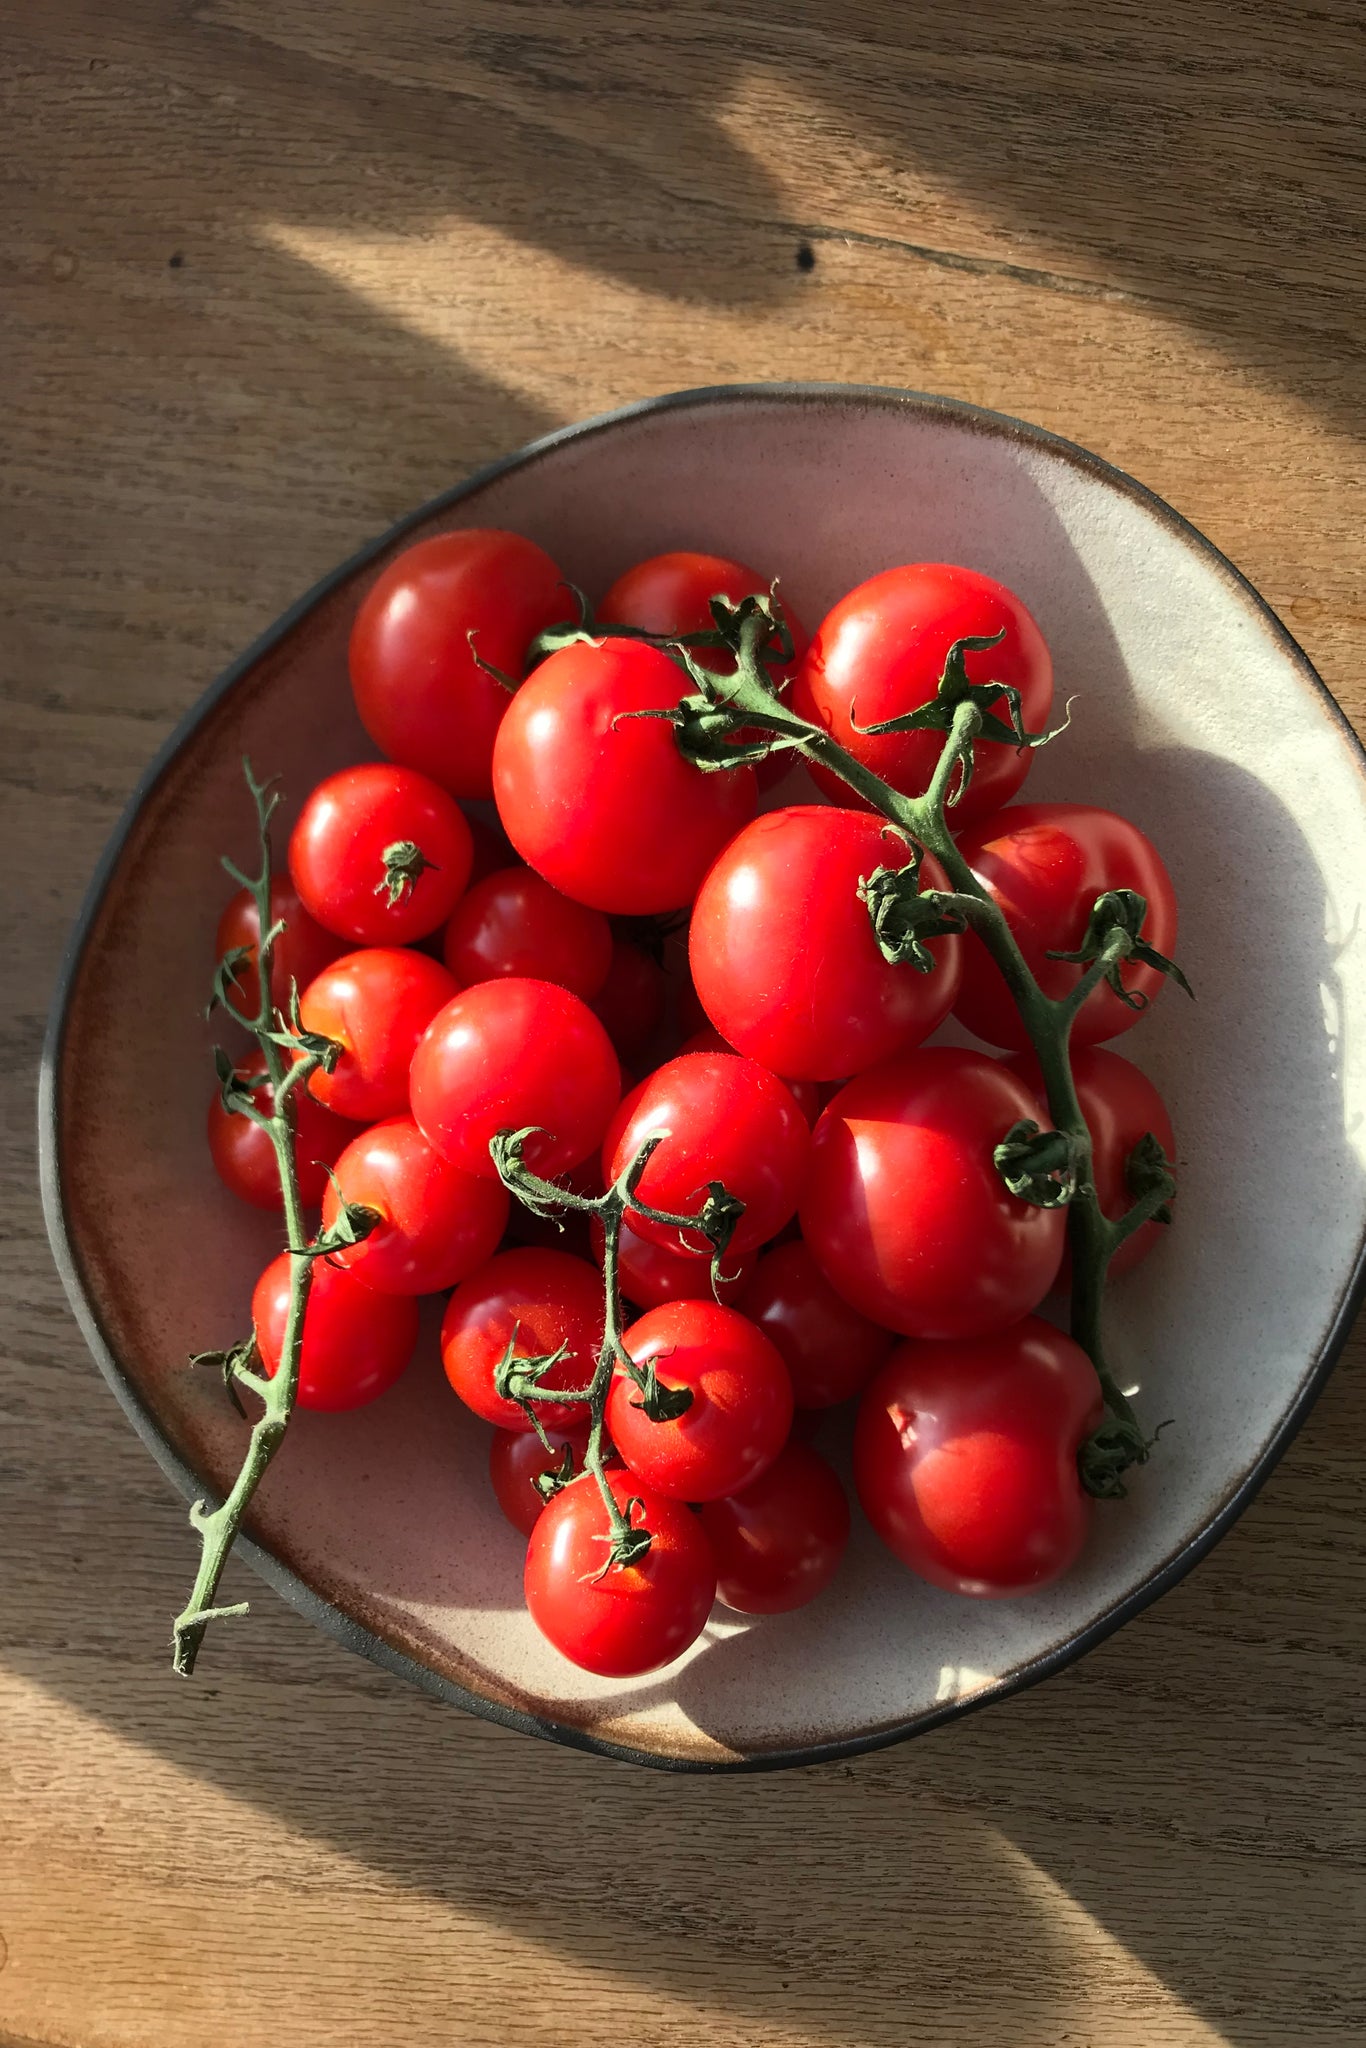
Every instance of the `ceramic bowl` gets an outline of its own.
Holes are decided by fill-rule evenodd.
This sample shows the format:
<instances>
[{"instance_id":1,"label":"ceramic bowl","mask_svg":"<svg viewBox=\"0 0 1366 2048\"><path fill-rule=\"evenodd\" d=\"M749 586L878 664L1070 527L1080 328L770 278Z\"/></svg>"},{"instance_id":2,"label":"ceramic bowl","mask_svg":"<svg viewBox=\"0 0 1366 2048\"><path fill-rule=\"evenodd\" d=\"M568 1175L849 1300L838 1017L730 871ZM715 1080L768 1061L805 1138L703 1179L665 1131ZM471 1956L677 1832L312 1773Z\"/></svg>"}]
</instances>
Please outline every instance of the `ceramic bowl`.
<instances>
[{"instance_id":1,"label":"ceramic bowl","mask_svg":"<svg viewBox=\"0 0 1366 2048\"><path fill-rule=\"evenodd\" d=\"M186 1370L187 1353L241 1334L254 1275L275 1246L276 1225L236 1206L215 1181L203 1140L210 1044L200 1013L224 884L218 856L252 851L240 756L279 776L296 802L321 773L370 753L348 695L345 645L358 600L393 553L447 527L496 524L534 536L590 594L640 556L695 545L778 569L800 614L812 624L843 591L884 566L919 559L963 560L1001 578L1025 598L1052 647L1062 695L1077 698L1072 731L1036 760L1027 795L1079 798L1122 809L1159 843L1182 905L1181 955L1199 1002L1168 992L1123 1049L1143 1062L1173 1105L1182 1182L1177 1225L1146 1267L1113 1287L1112 1347L1150 1420L1173 1419L1126 1503L1104 1507L1080 1568L1040 1596L992 1604L957 1600L912 1579L862 1530L835 1591L802 1613L757 1622L718 1618L682 1664L624 1684L580 1675L539 1639L520 1601L521 1543L496 1509L485 1478L486 1429L448 1394L431 1331L399 1388L373 1408L343 1417L300 1413L260 1495L245 1553L270 1583L335 1636L449 1700L523 1730L651 1764L705 1770L799 1763L892 1742L1057 1670L1175 1583L1245 1507L1313 1400L1341 1343L1361 1287L1366 1212L1366 764L1352 732L1302 653L1240 574L1170 508L1101 460L1034 427L959 404L886 389L782 386L683 392L542 439L425 506L326 578L231 666L176 730L135 794L92 884L57 992L43 1081L43 1171L50 1232L73 1307L103 1372L155 1456L186 1496L226 1485L243 1438L215 1380ZM157 1005L159 1121L145 1124L147 1003ZM228 1658L244 1621L220 1625L205 1654Z\"/></svg>"}]
</instances>

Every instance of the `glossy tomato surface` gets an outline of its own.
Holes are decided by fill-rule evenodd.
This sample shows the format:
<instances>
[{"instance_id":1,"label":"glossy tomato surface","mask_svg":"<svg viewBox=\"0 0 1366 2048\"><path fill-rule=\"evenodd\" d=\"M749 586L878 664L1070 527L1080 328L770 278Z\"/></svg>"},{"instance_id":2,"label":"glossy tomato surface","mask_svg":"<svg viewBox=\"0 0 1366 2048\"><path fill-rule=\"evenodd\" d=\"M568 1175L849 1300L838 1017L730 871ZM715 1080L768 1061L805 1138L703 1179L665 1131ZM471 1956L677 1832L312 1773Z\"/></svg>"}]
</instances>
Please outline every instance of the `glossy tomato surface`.
<instances>
[{"instance_id":1,"label":"glossy tomato surface","mask_svg":"<svg viewBox=\"0 0 1366 2048\"><path fill-rule=\"evenodd\" d=\"M613 938L604 915L564 896L531 869L520 865L499 869L471 887L453 913L443 939L443 958L462 988L495 978L519 977L552 982L587 1000L595 996L605 984L613 957Z\"/></svg>"},{"instance_id":2,"label":"glossy tomato surface","mask_svg":"<svg viewBox=\"0 0 1366 2048\"><path fill-rule=\"evenodd\" d=\"M1103 1214L1118 1221L1134 1203L1126 1179L1126 1162L1146 1134L1156 1137L1169 1161L1175 1160L1175 1136L1166 1106L1152 1081L1127 1059L1103 1046L1081 1046L1071 1049L1071 1067L1078 1100L1093 1141L1092 1175ZM1123 1242L1109 1264L1112 1278L1138 1265L1163 1240L1170 1226L1150 1221ZM1051 1125L1046 1092L1036 1057L1021 1053L1007 1062L1035 1092L1041 1126ZM1065 1255L1059 1281L1067 1283L1071 1260Z\"/></svg>"},{"instance_id":3,"label":"glossy tomato surface","mask_svg":"<svg viewBox=\"0 0 1366 2048\"><path fill-rule=\"evenodd\" d=\"M888 1357L896 1341L895 1335L859 1312L832 1287L810 1249L800 1238L779 1244L764 1253L748 1285L737 1295L736 1306L770 1338L787 1365L797 1407L807 1409L827 1408L858 1394Z\"/></svg>"},{"instance_id":4,"label":"glossy tomato surface","mask_svg":"<svg viewBox=\"0 0 1366 2048\"><path fill-rule=\"evenodd\" d=\"M880 869L903 869L911 858L909 844L892 826L868 813L826 806L799 806L758 816L722 853L702 883L691 919L689 957L694 987L713 1025L733 1047L777 1073L815 1080L843 1078L922 1041L946 1018L958 991L962 940L954 935L928 941L936 965L928 972L883 958L859 884ZM921 870L922 887L943 888L947 882L937 863L927 858Z\"/></svg>"},{"instance_id":5,"label":"glossy tomato surface","mask_svg":"<svg viewBox=\"0 0 1366 2048\"><path fill-rule=\"evenodd\" d=\"M510 977L477 985L456 996L433 1019L414 1054L409 1077L413 1115L425 1135L447 1159L467 1172L497 1177L488 1146L498 1131L537 1127L525 1144L525 1162L534 1172L551 1178L583 1160L599 1143L620 1097L620 1067L603 1026L579 997L549 982Z\"/></svg>"},{"instance_id":6,"label":"glossy tomato surface","mask_svg":"<svg viewBox=\"0 0 1366 2048\"><path fill-rule=\"evenodd\" d=\"M1036 1306L1055 1280L1064 1247L1065 1211L1036 1207L1009 1193L994 1166L993 1149L1015 1123L1037 1115L1033 1093L1017 1075L986 1054L958 1048L922 1048L855 1078L836 1095L817 1124L801 1213L802 1234L834 1288L871 1319L903 1334L941 1338L981 1334L1003 1327Z\"/></svg>"},{"instance_id":7,"label":"glossy tomato surface","mask_svg":"<svg viewBox=\"0 0 1366 2048\"><path fill-rule=\"evenodd\" d=\"M838 1570L850 1534L850 1513L843 1487L828 1463L812 1448L792 1441L757 1479L735 1494L701 1504L698 1517L717 1561L718 1597L731 1609L756 1615L789 1612L806 1605L824 1591Z\"/></svg>"},{"instance_id":8,"label":"glossy tomato surface","mask_svg":"<svg viewBox=\"0 0 1366 2048\"><path fill-rule=\"evenodd\" d=\"M1146 899L1148 908L1141 935L1160 953L1171 959L1177 943L1177 907L1172 881L1155 847L1139 828L1113 812L1080 803L1014 805L960 838L960 851L1001 909L1037 982L1054 999L1067 995L1085 971L1081 965L1049 958L1050 952L1079 950L1096 900L1110 890L1133 890ZM980 938L970 932L963 941L963 974L954 1009L962 1024L989 1043L1023 1051L1029 1039L1007 986ZM1130 1007L1104 982L1092 991L1073 1025L1072 1043L1079 1046L1108 1039L1132 1028L1161 990L1165 976L1147 963L1135 962L1123 966L1122 981L1139 1006Z\"/></svg>"},{"instance_id":9,"label":"glossy tomato surface","mask_svg":"<svg viewBox=\"0 0 1366 2048\"><path fill-rule=\"evenodd\" d=\"M902 1345L864 1395L856 1433L854 1467L858 1496L879 1537L910 1569L937 1586L980 1598L1032 1592L1056 1579L1076 1561L1091 1524L1093 1505L1078 1477L1077 1453L1104 1414L1098 1383L1088 1357L1069 1337L1032 1316L988 1338Z\"/></svg>"},{"instance_id":10,"label":"glossy tomato surface","mask_svg":"<svg viewBox=\"0 0 1366 2048\"><path fill-rule=\"evenodd\" d=\"M809 1126L813 1127L824 1104L819 1085L811 1081L780 1076L804 1115ZM737 1050L712 1025L706 1025L686 1039L678 1048L677 1056L700 1052L729 1054L738 1057Z\"/></svg>"},{"instance_id":11,"label":"glossy tomato surface","mask_svg":"<svg viewBox=\"0 0 1366 2048\"><path fill-rule=\"evenodd\" d=\"M935 698L950 646L959 639L1005 633L998 645L966 654L966 674L972 683L998 682L1019 689L1025 730L1045 729L1053 701L1052 663L1041 632L1024 603L1005 586L978 571L956 565L919 563L885 570L842 598L817 628L791 694L794 710L827 730L848 751L897 790L914 797L924 793L942 749L944 735L930 730L877 735L858 730L911 713ZM977 741L972 785L951 814L961 824L985 816L1016 794L1028 772L1031 754L997 742ZM817 764L811 769L816 782L838 803L860 808L862 802L837 775Z\"/></svg>"},{"instance_id":12,"label":"glossy tomato surface","mask_svg":"<svg viewBox=\"0 0 1366 2048\"><path fill-rule=\"evenodd\" d=\"M345 1049L331 1075L317 1069L309 1079L309 1092L339 1114L366 1123L407 1112L409 1068L418 1043L436 1013L458 993L454 979L438 961L410 949L374 947L347 954L323 970L300 996L300 1015L305 1028L340 1043Z\"/></svg>"},{"instance_id":13,"label":"glossy tomato surface","mask_svg":"<svg viewBox=\"0 0 1366 2048\"><path fill-rule=\"evenodd\" d=\"M494 1372L511 1345L514 1358L548 1357L564 1346L566 1354L539 1382L548 1389L586 1388L593 1375L605 1325L602 1276L592 1264L566 1253L539 1247L519 1247L498 1253L457 1288L446 1307L441 1336L443 1364L450 1385L465 1403L486 1420L511 1430L530 1430L534 1426L521 1407L496 1393ZM548 1402L538 1406L546 1430L572 1428L582 1423L588 1412L583 1405Z\"/></svg>"},{"instance_id":14,"label":"glossy tomato surface","mask_svg":"<svg viewBox=\"0 0 1366 2048\"><path fill-rule=\"evenodd\" d=\"M498 1505L510 1524L529 1538L546 1504L534 1481L542 1475L561 1473L567 1452L574 1472L582 1472L588 1437L587 1426L568 1430L562 1429L551 1434L552 1448L548 1452L534 1432L494 1428L489 1442L489 1476Z\"/></svg>"},{"instance_id":15,"label":"glossy tomato surface","mask_svg":"<svg viewBox=\"0 0 1366 2048\"><path fill-rule=\"evenodd\" d=\"M324 1258L315 1259L304 1325L297 1396L300 1408L338 1412L365 1405L386 1391L398 1378L410 1360L418 1335L418 1309L413 1297L379 1294ZM258 1280L252 1299L253 1326L265 1376L272 1379L279 1367L287 1318L293 1260L287 1251L271 1262Z\"/></svg>"},{"instance_id":16,"label":"glossy tomato surface","mask_svg":"<svg viewBox=\"0 0 1366 2048\"><path fill-rule=\"evenodd\" d=\"M317 923L305 909L288 875L276 875L271 882L270 905L272 923L285 925L272 947L271 993L276 1010L287 1013L292 983L302 992L321 970L348 949L346 943ZM256 951L259 941L259 918L252 892L241 888L229 901L217 926L216 959L221 960L230 951L246 947L252 956L238 966L234 1004L241 1015L254 1020L259 1004L259 984L256 972Z\"/></svg>"},{"instance_id":17,"label":"glossy tomato surface","mask_svg":"<svg viewBox=\"0 0 1366 2048\"><path fill-rule=\"evenodd\" d=\"M606 1417L610 1437L628 1467L646 1484L671 1497L697 1502L740 1490L774 1461L789 1433L793 1412L792 1387L780 1354L752 1322L732 1309L708 1300L679 1300L651 1310L628 1329L624 1341L627 1354L639 1365L653 1364L661 1386L691 1390L692 1404L677 1418L655 1421L645 1414L635 1381L619 1370L609 1394Z\"/></svg>"},{"instance_id":18,"label":"glossy tomato surface","mask_svg":"<svg viewBox=\"0 0 1366 2048\"><path fill-rule=\"evenodd\" d=\"M610 1533L609 1518L595 1479L585 1475L559 1493L536 1522L528 1548L524 1579L525 1601L533 1621L555 1648L579 1667L610 1678L640 1675L674 1661L697 1639L711 1610L716 1590L716 1566L698 1520L685 1505L647 1490L628 1472L609 1474L613 1495L634 1526L648 1528L653 1540L638 1562L604 1571Z\"/></svg>"},{"instance_id":19,"label":"glossy tomato surface","mask_svg":"<svg viewBox=\"0 0 1366 2048\"><path fill-rule=\"evenodd\" d=\"M462 1172L445 1161L426 1140L410 1116L382 1121L354 1138L336 1161L333 1178L323 1195L323 1225L334 1223L344 1202L370 1211L381 1220L356 1244L332 1255L367 1285L385 1292L420 1294L442 1291L464 1279L493 1256L507 1223L510 1198L500 1182Z\"/></svg>"},{"instance_id":20,"label":"glossy tomato surface","mask_svg":"<svg viewBox=\"0 0 1366 2048\"><path fill-rule=\"evenodd\" d=\"M765 1068L732 1054L701 1053L681 1056L660 1067L644 1082L624 1123L614 1124L603 1157L604 1178L609 1183L622 1173L647 1138L655 1132L669 1132L649 1161L636 1189L642 1203L677 1216L698 1213L714 1181L746 1206L728 1246L736 1256L757 1248L783 1226L797 1209L811 1145L810 1129L790 1090ZM681 1233L644 1216L633 1216L632 1227L638 1235L671 1249L679 1246ZM682 1244L705 1252L708 1240L698 1233L683 1233Z\"/></svg>"},{"instance_id":21,"label":"glossy tomato surface","mask_svg":"<svg viewBox=\"0 0 1366 2048\"><path fill-rule=\"evenodd\" d=\"M570 618L573 603L555 562L530 540L491 528L441 534L404 550L382 572L360 606L350 640L350 673L357 709L370 736L389 759L420 769L460 798L488 798L494 738L511 697L503 684L480 668L474 656L520 681L531 642L547 627Z\"/></svg>"},{"instance_id":22,"label":"glossy tomato surface","mask_svg":"<svg viewBox=\"0 0 1366 2048\"><path fill-rule=\"evenodd\" d=\"M651 714L673 709L690 690L685 673L667 655L641 642L572 645L548 657L512 699L495 744L493 771L495 795L505 829L520 856L563 893L605 912L649 915L689 904L713 858L754 812L757 796L754 772L746 766L706 774L685 760L668 719Z\"/></svg>"},{"instance_id":23,"label":"glossy tomato surface","mask_svg":"<svg viewBox=\"0 0 1366 2048\"><path fill-rule=\"evenodd\" d=\"M444 788L415 769L384 763L365 763L331 775L311 791L289 841L289 873L302 902L319 925L354 943L404 946L431 934L448 918L466 886L473 859L473 839L463 812Z\"/></svg>"},{"instance_id":24,"label":"glossy tomato surface","mask_svg":"<svg viewBox=\"0 0 1366 2048\"><path fill-rule=\"evenodd\" d=\"M223 1107L220 1089L214 1088L207 1117L208 1144L216 1173L233 1194L255 1207L279 1211L283 1206L275 1147L268 1133L242 1113L229 1114ZM295 1122L294 1154L300 1199L307 1208L318 1205L328 1184L328 1171L355 1133L355 1125L327 1110L297 1086L292 1092ZM267 1080L253 1092L253 1103L262 1114L270 1114L273 1093ZM239 1082L263 1072L260 1058L239 1064L235 1070Z\"/></svg>"}]
</instances>

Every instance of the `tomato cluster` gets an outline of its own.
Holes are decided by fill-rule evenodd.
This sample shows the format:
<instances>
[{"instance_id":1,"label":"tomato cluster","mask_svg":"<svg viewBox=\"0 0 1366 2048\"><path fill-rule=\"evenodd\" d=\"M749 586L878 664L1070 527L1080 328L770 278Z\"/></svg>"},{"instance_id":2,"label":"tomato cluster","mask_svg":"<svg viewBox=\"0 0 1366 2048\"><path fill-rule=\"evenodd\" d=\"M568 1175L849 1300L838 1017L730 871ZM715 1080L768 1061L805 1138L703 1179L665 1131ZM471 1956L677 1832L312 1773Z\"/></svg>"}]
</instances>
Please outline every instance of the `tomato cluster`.
<instances>
[{"instance_id":1,"label":"tomato cluster","mask_svg":"<svg viewBox=\"0 0 1366 2048\"><path fill-rule=\"evenodd\" d=\"M481 530L437 535L395 557L365 595L351 635L351 678L364 726L386 756L331 775L306 797L273 898L275 1005L334 1048L296 1108L299 1192L329 1223L360 1214L366 1231L318 1263L303 1327L299 1403L334 1411L375 1399L400 1376L417 1340L416 1296L447 1291L441 1359L453 1393L491 1427L490 1482L507 1519L527 1540L525 1599L544 1635L585 1669L615 1677L667 1664L697 1638L715 1599L754 1615L798 1608L830 1583L850 1535L845 1488L793 1418L857 1401L854 1486L876 1533L917 1574L961 1593L1000 1596L1047 1584L1077 1557L1091 1515L1076 1456L1103 1413L1088 1355L1035 1312L1065 1272L1065 1211L1010 1192L993 1155L1012 1126L1051 1122L1041 1075L1009 990L978 934L946 921L912 961L888 958L869 911L869 879L918 865L921 889L946 889L944 871L818 762L805 796L758 813L774 764L696 765L669 717L690 685L677 655L644 636L689 640L694 663L724 669L711 602L765 594L768 581L741 563L680 552L636 565L602 599L598 635L566 633L539 659L536 640L575 611L555 564L530 539ZM809 639L789 608L764 664L777 695L907 797L924 793L944 733L903 721L933 703L955 642L969 685L1008 685L1025 735L1047 724L1054 686L1044 637L1018 596L969 568L920 564L884 571L841 600ZM1173 888L1155 848L1122 817L1082 804L1014 804L1031 752L987 729L957 813L959 847L1048 995L1077 986L1092 905L1109 891L1143 897L1148 951L1168 955L1176 938ZM1093 1181L1106 1215L1128 1208L1127 1161L1149 1133L1171 1154L1171 1123L1152 1083L1102 1042L1128 1030L1161 988L1161 972L1141 957L1093 988L1074 1020L1075 1082L1094 1142ZM526 1170L591 1198L616 1184L653 1140L620 1231L618 1274L628 1315L605 1404L610 1504L586 1461L591 1383L607 1327L604 1223L555 1245L509 1202L490 1141L518 1131ZM216 1170L244 1201L279 1205L270 1137L216 1096L208 1126ZM256 1349L268 1377L282 1356L291 1260L285 1252L261 1275L253 1302ZM250 900L233 899L219 928L220 953L236 948L239 1009L253 1006L258 932ZM733 1211L718 1252L702 1206L721 1192ZM1138 1262L1161 1233L1154 1222L1125 1241L1120 1264ZM925 1043L952 1018L979 1042ZM650 1537L618 1560L622 1529Z\"/></svg>"}]
</instances>

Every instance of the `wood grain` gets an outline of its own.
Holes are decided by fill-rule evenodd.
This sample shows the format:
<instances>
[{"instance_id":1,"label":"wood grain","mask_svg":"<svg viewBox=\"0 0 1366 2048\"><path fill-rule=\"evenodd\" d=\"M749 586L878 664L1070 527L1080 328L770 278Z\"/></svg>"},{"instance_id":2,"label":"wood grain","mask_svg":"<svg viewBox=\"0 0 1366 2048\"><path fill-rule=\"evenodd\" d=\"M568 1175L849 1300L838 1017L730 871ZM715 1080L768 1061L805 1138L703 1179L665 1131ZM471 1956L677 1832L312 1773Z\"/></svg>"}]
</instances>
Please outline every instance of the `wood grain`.
<instances>
[{"instance_id":1,"label":"wood grain","mask_svg":"<svg viewBox=\"0 0 1366 2048\"><path fill-rule=\"evenodd\" d=\"M675 7L534 0L51 0L3 9L3 531L3 1239L7 1281L0 1456L0 2041L86 2048L226 2048L256 2042L767 2048L1351 2043L1366 2038L1362 1921L1363 1387L1358 1343L1260 1501L1195 1577L1078 1667L1006 1706L879 1757L765 1779L675 1782L553 1750L456 1715L341 1653L267 1598L189 1687L169 1680L165 1637L191 1562L183 1517L86 1358L49 1262L34 1192L31 1092L47 994L85 879L141 765L219 666L345 550L472 466L551 425L654 390L731 378L830 377L949 391L1042 421L1130 468L1207 530L1280 610L1365 729L1366 588L1362 588L1363 9L1358 5L1004 3L970 12L882 0Z\"/></svg>"}]
</instances>

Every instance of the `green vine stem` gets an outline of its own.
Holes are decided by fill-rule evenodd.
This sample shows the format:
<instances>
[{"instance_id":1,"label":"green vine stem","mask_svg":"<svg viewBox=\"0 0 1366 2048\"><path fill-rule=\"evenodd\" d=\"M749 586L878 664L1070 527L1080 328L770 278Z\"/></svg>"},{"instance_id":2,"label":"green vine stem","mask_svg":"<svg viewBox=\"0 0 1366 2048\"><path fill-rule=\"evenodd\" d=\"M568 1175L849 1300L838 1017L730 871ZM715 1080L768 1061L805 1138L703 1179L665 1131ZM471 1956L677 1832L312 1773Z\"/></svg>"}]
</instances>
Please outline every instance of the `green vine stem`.
<instances>
[{"instance_id":1,"label":"green vine stem","mask_svg":"<svg viewBox=\"0 0 1366 2048\"><path fill-rule=\"evenodd\" d=\"M523 1148L535 1127L497 1133L489 1150L505 1187L532 1213L558 1221L567 1210L597 1221L603 1230L604 1329L594 1370L588 1386L569 1390L541 1384L563 1352L532 1358L516 1358L513 1339L495 1375L495 1391L523 1406L546 1447L551 1447L536 1414L535 1403L583 1403L589 1410L589 1431L584 1463L599 1487L611 1530L602 1571L636 1562L650 1547L650 1530L632 1519L638 1500L620 1506L606 1476L605 1404L618 1369L632 1380L641 1396L639 1404L652 1421L664 1421L685 1413L694 1398L687 1388L668 1388L659 1381L654 1364L637 1365L624 1348L619 1264L620 1230L628 1212L675 1231L701 1232L712 1246L711 1274L713 1287L744 1204L713 1182L701 1209L693 1215L667 1213L640 1201L637 1191L645 1168L668 1131L649 1133L622 1172L601 1197L586 1197L534 1174L523 1164ZM548 1481L548 1492L556 1491L564 1479L557 1474Z\"/></svg>"},{"instance_id":2,"label":"green vine stem","mask_svg":"<svg viewBox=\"0 0 1366 2048\"><path fill-rule=\"evenodd\" d=\"M285 926L271 921L270 907L272 865L269 826L279 799L270 785L257 782L248 761L243 767L256 811L260 851L260 870L251 878L225 857L223 864L230 877L252 894L258 917L256 960L258 1003L254 1017L244 1016L235 999L247 949L237 948L218 964L210 1010L221 1006L257 1040L263 1071L239 1080L227 1055L218 1048L215 1058L225 1109L246 1116L267 1132L274 1150L281 1188L287 1244L294 1263L279 1367L271 1379L255 1370L258 1358L253 1337L225 1352L199 1354L191 1363L218 1367L240 1413L239 1387L257 1396L262 1404L239 1471L226 1497L213 1509L202 1497L192 1504L188 1517L201 1542L198 1568L189 1601L173 1624L173 1666L178 1675L191 1675L209 1622L246 1614L249 1604L215 1605L221 1575L249 1504L286 1431L297 1396L304 1321L315 1258L363 1236L373 1220L365 1211L344 1205L337 1224L314 1241L309 1238L300 1197L294 1147L294 1094L319 1067L331 1071L342 1048L301 1028L295 990L287 1019L273 1009L271 989L272 954ZM271 1109L264 1113L253 1099L263 1080L270 1085Z\"/></svg>"},{"instance_id":3,"label":"green vine stem","mask_svg":"<svg viewBox=\"0 0 1366 2048\"><path fill-rule=\"evenodd\" d=\"M720 770L782 748L813 759L832 771L919 848L932 853L949 879L949 890L921 889L919 850L905 870L867 879L864 892L886 957L932 967L923 937L969 927L984 941L1013 996L1041 1068L1056 1133L1065 1143L1073 1271L1070 1328L1095 1367L1109 1418L1081 1450L1080 1469L1089 1491L1108 1498L1123 1493L1122 1472L1146 1460L1153 1446L1105 1357L1101 1309L1107 1268L1118 1246L1146 1221L1165 1218L1176 1183L1155 1138L1140 1146L1128 1169L1134 1206L1116 1221L1102 1211L1091 1173L1091 1139L1071 1072L1070 1037L1074 1019L1092 990L1104 979L1128 1002L1120 971L1129 957L1141 957L1187 986L1183 975L1140 936L1146 903L1125 890L1097 899L1081 954L1085 970L1067 996L1054 1000L1039 987L1000 909L974 875L951 834L947 815L972 778L974 744L981 737L1018 746L1045 744L1058 734L1024 731L1017 693L1003 685L969 683L964 656L996 641L958 641L948 649L936 699L912 714L869 730L940 729L945 741L926 793L912 798L891 787L822 728L802 718L777 697L763 660L784 630L768 599L747 599L735 607L715 599L712 614L735 663L732 673L716 673L697 664L685 643L655 642L673 653L693 687L668 717L684 754L703 770ZM556 629L541 651L580 638L604 638L616 629L586 622L578 629Z\"/></svg>"}]
</instances>

